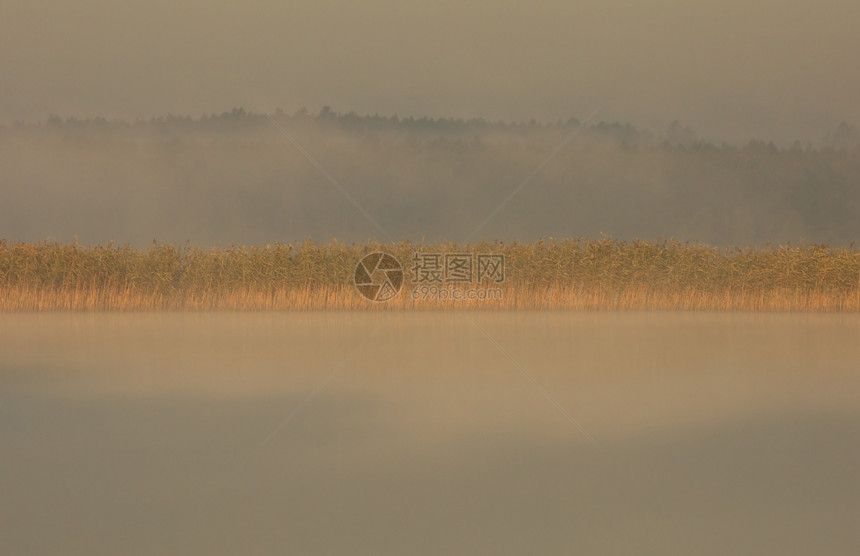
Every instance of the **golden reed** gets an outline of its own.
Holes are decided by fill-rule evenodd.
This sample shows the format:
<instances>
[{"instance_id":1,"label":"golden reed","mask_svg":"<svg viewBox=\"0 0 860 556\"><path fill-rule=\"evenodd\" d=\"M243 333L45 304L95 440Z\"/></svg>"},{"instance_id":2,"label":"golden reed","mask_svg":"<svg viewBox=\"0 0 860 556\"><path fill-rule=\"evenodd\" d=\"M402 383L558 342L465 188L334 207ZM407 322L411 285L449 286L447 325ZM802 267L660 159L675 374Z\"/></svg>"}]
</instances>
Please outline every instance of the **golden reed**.
<instances>
[{"instance_id":1,"label":"golden reed","mask_svg":"<svg viewBox=\"0 0 860 556\"><path fill-rule=\"evenodd\" d=\"M571 239L524 244L480 243L471 245L398 243L394 244L286 244L220 249L154 244L146 249L109 245L87 247L76 244L38 243L10 243L0 240L0 311L309 310L496 309L799 311L860 311L860 252L852 248L831 248L820 245L768 247L760 249L716 249L703 245L662 242ZM500 287L501 299L442 301L414 298L409 278L412 254L417 253L504 253L506 280L501 285L471 284L472 288ZM371 302L361 297L351 283L355 266L364 255L377 251L389 252L402 263L407 278L400 295L386 302Z\"/></svg>"}]
</instances>

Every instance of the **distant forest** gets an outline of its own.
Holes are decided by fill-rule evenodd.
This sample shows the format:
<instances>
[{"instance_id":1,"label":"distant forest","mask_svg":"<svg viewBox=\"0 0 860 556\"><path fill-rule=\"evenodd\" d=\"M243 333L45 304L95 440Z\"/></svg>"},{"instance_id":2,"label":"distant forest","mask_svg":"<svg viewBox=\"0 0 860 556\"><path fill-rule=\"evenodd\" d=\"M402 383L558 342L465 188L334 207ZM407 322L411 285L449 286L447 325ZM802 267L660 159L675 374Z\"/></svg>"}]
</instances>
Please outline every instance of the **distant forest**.
<instances>
[{"instance_id":1,"label":"distant forest","mask_svg":"<svg viewBox=\"0 0 860 556\"><path fill-rule=\"evenodd\" d=\"M622 240L670 238L726 246L802 243L851 244L860 238L860 131L843 123L818 145L796 143L787 149L760 140L741 145L714 144L698 138L693 130L676 123L660 134L638 130L627 124L570 120L553 123L364 116L323 111L270 114L298 147L264 115L238 110L198 118L171 116L131 122L51 117L44 123L0 126L0 239L30 241L46 240L143 245L153 241L204 245L255 245L306 240L352 242L386 238L337 187L342 187L394 240L431 241L499 240L528 242L543 238L611 236ZM476 228L531 175L531 179L476 233Z\"/></svg>"}]
</instances>

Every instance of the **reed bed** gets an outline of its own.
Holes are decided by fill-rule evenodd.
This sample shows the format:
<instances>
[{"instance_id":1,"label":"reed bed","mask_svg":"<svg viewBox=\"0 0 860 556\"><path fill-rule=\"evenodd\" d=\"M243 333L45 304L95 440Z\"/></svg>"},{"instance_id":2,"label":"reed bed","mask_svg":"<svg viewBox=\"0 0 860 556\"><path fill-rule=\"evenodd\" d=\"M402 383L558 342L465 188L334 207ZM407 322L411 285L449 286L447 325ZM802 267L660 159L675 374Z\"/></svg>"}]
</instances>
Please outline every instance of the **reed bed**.
<instances>
[{"instance_id":1,"label":"reed bed","mask_svg":"<svg viewBox=\"0 0 860 556\"><path fill-rule=\"evenodd\" d=\"M480 243L471 245L398 243L394 244L303 243L217 249L158 244L142 249L111 244L89 247L77 244L0 242L0 311L300 310L509 309L634 310L860 311L860 252L852 248L832 248L820 245L767 247L759 249L718 249L700 244L684 244L674 241L618 241L605 238L597 240L573 239L526 244ZM501 299L463 301L413 298L409 272L414 253L497 253L505 255L506 282L499 284L459 284L470 288L501 288ZM364 255L377 251L388 252L402 263L407 280L398 296L386 302L370 302L359 295L352 283L355 266Z\"/></svg>"}]
</instances>

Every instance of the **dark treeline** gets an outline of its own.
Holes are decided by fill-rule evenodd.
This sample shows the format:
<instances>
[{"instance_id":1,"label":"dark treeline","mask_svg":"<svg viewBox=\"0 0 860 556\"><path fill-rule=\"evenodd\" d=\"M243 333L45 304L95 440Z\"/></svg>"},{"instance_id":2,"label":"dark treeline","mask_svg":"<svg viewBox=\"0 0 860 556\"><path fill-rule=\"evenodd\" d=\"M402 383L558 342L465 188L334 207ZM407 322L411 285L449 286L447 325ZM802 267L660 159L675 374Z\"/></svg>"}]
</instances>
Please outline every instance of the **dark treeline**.
<instances>
[{"instance_id":1,"label":"dark treeline","mask_svg":"<svg viewBox=\"0 0 860 556\"><path fill-rule=\"evenodd\" d=\"M487 121L481 118L467 120L446 118L423 118L371 115L359 115L354 112L339 114L325 106L319 113L313 114L302 108L290 116L278 108L271 115L280 121L293 125L311 124L355 132L384 131L394 130L418 133L424 132L437 133L467 133L495 131L520 131L544 128L550 126L536 121L522 122ZM117 130L150 128L162 131L196 130L221 131L248 129L270 124L267 115L247 111L242 107L218 115L214 114L198 117L169 115L130 122L120 120L110 121L101 117L82 119L71 117L64 119L56 115L50 115L45 123L30 124L16 121L11 127L15 129L38 129L46 127L72 129L108 129ZM563 126L578 126L580 122L575 117L565 121L549 125ZM627 133L637 133L631 126L623 126Z\"/></svg>"},{"instance_id":2,"label":"dark treeline","mask_svg":"<svg viewBox=\"0 0 860 556\"><path fill-rule=\"evenodd\" d=\"M318 114L274 112L272 118L395 239L419 241L490 239L530 241L540 238L608 235L622 239L674 238L720 245L761 245L765 243L823 243L846 246L860 237L860 132L844 123L816 146L796 144L786 148L759 140L743 145L714 144L698 138L693 130L676 123L660 134L638 130L627 124L599 122L582 124L576 118L552 123L364 116L325 109ZM50 117L45 123L0 126L0 238L29 241L45 240L144 244L153 241L207 245L262 244L305 239L359 241L386 238L265 115L238 110L198 118L170 116L132 122ZM475 229L540 166L541 170L476 234Z\"/></svg>"}]
</instances>

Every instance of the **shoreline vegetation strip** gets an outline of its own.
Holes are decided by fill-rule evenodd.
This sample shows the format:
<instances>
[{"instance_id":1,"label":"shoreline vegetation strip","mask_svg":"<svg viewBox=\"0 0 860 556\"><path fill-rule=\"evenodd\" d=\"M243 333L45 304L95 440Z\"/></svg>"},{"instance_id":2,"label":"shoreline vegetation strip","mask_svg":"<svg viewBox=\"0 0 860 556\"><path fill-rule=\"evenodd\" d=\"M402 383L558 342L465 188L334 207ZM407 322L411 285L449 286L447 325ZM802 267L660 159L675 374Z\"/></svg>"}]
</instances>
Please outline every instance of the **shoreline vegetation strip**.
<instances>
[{"instance_id":1,"label":"shoreline vegetation strip","mask_svg":"<svg viewBox=\"0 0 860 556\"><path fill-rule=\"evenodd\" d=\"M408 242L347 244L333 241L325 245L311 242L211 249L192 246L154 243L146 248L110 244L91 246L47 242L31 243L0 241L0 312L29 311L388 310L435 310L468 309L495 310L690 310L747 311L860 311L860 251L853 247L835 248L823 245L773 246L758 248L716 248L701 244L672 241L626 241L581 238L520 243L483 242L466 245L450 243L419 244ZM414 253L503 254L506 276L503 283L416 284L411 280ZM405 281L399 294L386 302L371 302L360 295L352 283L356 265L363 256L379 251L391 254L403 267ZM480 299L443 299L417 293L422 286L494 291Z\"/></svg>"}]
</instances>

